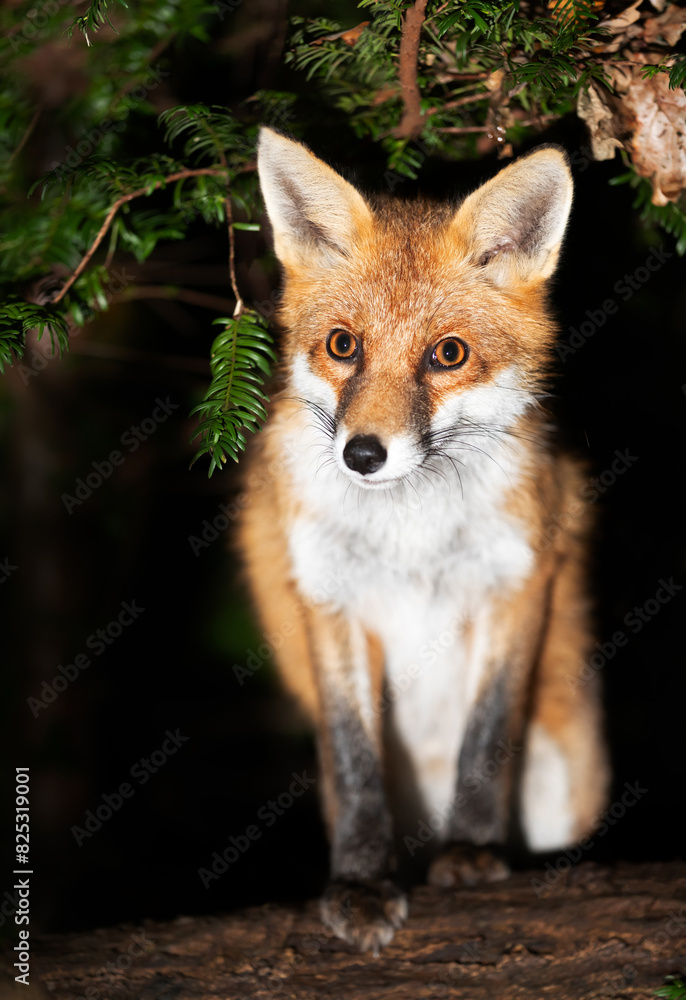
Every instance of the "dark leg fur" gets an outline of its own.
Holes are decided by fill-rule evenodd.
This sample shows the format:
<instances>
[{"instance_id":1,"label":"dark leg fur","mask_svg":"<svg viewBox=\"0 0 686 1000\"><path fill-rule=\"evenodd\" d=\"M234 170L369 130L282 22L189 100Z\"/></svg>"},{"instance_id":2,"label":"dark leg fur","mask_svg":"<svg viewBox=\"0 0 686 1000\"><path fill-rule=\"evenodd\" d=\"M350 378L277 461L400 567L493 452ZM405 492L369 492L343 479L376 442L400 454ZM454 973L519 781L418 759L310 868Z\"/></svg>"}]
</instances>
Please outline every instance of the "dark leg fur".
<instances>
[{"instance_id":1,"label":"dark leg fur","mask_svg":"<svg viewBox=\"0 0 686 1000\"><path fill-rule=\"evenodd\" d=\"M392 823L382 779L380 724L365 726L364 719L374 717L369 704L361 704L359 692L354 682L355 671L364 669L361 651L365 644L342 617L321 615L311 635L313 656L327 659L327 669L318 670L322 719L320 727L320 752L325 780L325 806L332 844L331 865L332 880L321 902L323 922L342 939L374 953L390 941L407 914L406 898L388 877L395 867L392 845Z\"/></svg>"},{"instance_id":2,"label":"dark leg fur","mask_svg":"<svg viewBox=\"0 0 686 1000\"><path fill-rule=\"evenodd\" d=\"M523 747L511 738L513 714L505 670L500 670L497 676L477 702L467 728L459 758L455 813L450 823L448 843L431 865L428 878L432 884L444 886L469 885L506 878L510 871L503 857L503 848L507 835L515 757Z\"/></svg>"}]
</instances>

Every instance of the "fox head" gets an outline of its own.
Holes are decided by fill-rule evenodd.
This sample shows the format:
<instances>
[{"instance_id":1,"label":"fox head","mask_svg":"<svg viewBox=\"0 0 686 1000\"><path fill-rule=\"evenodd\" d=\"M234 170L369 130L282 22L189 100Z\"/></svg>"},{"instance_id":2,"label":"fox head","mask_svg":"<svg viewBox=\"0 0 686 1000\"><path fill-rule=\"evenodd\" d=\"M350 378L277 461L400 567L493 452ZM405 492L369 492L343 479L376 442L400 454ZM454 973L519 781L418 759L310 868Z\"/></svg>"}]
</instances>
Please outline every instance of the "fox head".
<instances>
[{"instance_id":1,"label":"fox head","mask_svg":"<svg viewBox=\"0 0 686 1000\"><path fill-rule=\"evenodd\" d=\"M563 151L545 146L509 165L455 207L390 199L373 204L304 146L266 128L261 131L257 160L262 190L285 280L280 317L287 331L288 394L299 399L317 418L339 472L363 489L386 489L407 479L433 459L475 452L475 435L510 430L535 401L545 371L554 330L546 310L546 281L554 271L572 200L572 180Z\"/></svg>"}]
</instances>

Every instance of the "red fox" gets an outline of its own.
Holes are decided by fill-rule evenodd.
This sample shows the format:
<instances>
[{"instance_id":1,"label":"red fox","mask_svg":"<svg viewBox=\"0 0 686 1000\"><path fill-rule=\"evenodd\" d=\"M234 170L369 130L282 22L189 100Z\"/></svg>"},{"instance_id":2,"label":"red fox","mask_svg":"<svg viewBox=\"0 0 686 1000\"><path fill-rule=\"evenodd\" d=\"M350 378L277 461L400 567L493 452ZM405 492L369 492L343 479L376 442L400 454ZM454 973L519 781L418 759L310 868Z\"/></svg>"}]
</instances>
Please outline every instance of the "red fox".
<instances>
[{"instance_id":1,"label":"red fox","mask_svg":"<svg viewBox=\"0 0 686 1000\"><path fill-rule=\"evenodd\" d=\"M239 542L264 632L279 635L278 663L286 686L312 720L317 734L323 808L331 844L331 881L321 903L323 922L340 937L376 954L407 916L407 899L394 880L399 855L431 840L430 883L451 887L509 875L504 853L515 799L519 826L533 852L565 848L589 832L606 798L608 771L598 688L580 677L592 642L586 588L588 517L564 517L584 481L578 464L556 448L541 400L556 331L546 301L572 201L572 177L563 151L549 145L521 157L455 206L397 199L369 200L304 146L265 127L258 143L258 172L285 284L279 312L286 338L282 382L264 431L256 438L247 469L260 472L242 519Z\"/></svg>"}]
</instances>

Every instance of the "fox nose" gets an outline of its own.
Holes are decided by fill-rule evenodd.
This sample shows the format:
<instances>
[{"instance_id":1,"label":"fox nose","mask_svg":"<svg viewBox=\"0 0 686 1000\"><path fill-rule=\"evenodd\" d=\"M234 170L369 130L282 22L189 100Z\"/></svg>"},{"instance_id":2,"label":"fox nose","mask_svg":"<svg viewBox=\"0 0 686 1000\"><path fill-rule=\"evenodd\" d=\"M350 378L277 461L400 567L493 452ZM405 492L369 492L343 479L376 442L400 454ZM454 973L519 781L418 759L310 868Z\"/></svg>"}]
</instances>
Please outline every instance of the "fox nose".
<instances>
[{"instance_id":1,"label":"fox nose","mask_svg":"<svg viewBox=\"0 0 686 1000\"><path fill-rule=\"evenodd\" d=\"M373 435L362 435L358 434L348 441L343 451L343 457L346 464L349 468L363 475L374 473L386 462L387 452L378 438Z\"/></svg>"}]
</instances>

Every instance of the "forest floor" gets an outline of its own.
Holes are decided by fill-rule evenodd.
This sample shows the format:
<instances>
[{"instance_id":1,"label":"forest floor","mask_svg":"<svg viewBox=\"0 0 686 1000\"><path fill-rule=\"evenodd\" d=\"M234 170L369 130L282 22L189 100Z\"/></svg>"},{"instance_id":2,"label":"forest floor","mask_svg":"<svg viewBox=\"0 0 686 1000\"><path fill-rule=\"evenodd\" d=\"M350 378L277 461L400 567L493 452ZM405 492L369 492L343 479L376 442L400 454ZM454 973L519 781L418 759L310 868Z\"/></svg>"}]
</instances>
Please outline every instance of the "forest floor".
<instances>
[{"instance_id":1,"label":"forest floor","mask_svg":"<svg viewBox=\"0 0 686 1000\"><path fill-rule=\"evenodd\" d=\"M686 971L686 862L606 866L586 863L562 873L550 868L546 883L544 870L517 873L504 882L451 892L422 886L411 891L409 920L379 957L361 953L322 930L316 900L295 906L267 904L220 916L179 918L166 923L150 921L75 934L43 936L32 945L30 988L14 983L14 973L0 973L1 1000L52 998L63 1000L295 1000L420 1000L426 998L463 1000L594 1000L598 998L651 998L668 976Z\"/></svg>"}]
</instances>

